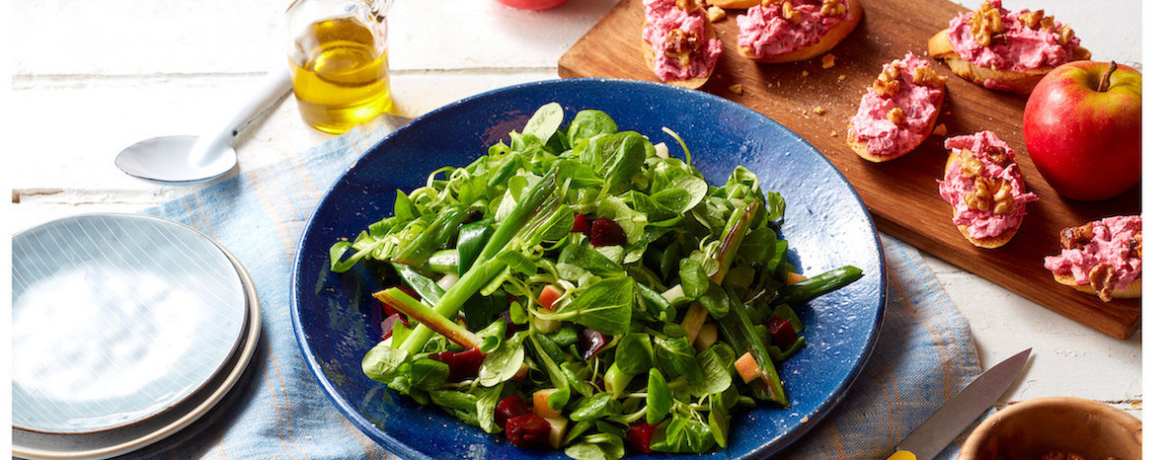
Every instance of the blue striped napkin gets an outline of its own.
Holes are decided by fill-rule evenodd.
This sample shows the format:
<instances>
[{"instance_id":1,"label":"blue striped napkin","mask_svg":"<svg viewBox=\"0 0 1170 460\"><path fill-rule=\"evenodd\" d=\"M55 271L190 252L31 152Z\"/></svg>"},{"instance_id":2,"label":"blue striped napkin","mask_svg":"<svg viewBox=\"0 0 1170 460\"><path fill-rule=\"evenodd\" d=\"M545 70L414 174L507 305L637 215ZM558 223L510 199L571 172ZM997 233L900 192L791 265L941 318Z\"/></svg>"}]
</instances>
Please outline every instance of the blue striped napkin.
<instances>
[{"instance_id":1,"label":"blue striped napkin","mask_svg":"<svg viewBox=\"0 0 1170 460\"><path fill-rule=\"evenodd\" d=\"M211 236L237 256L253 277L262 305L262 338L249 375L214 410L187 429L132 456L153 459L367 459L396 458L355 429L329 401L312 376L294 340L289 311L289 283L296 247L307 220L325 191L365 151L406 120L387 116L366 124L321 145L268 166L220 180L192 194L143 211L190 225ZM813 431L778 457L800 459L871 459L888 457L896 444L980 372L967 321L958 313L915 248L882 234L889 274L889 305L874 355L845 400ZM938 458L955 458L957 443Z\"/></svg>"}]
</instances>

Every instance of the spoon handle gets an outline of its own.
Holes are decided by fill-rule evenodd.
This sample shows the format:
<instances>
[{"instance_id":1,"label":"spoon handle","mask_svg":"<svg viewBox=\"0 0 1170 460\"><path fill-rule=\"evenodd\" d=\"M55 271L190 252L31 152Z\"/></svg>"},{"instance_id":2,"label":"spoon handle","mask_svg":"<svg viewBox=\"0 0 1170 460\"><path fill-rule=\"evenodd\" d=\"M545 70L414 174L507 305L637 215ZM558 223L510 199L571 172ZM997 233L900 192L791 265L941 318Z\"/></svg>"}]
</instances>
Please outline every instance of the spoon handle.
<instances>
[{"instance_id":1,"label":"spoon handle","mask_svg":"<svg viewBox=\"0 0 1170 460\"><path fill-rule=\"evenodd\" d=\"M243 126L284 96L293 88L288 69L280 68L269 72L266 76L260 89L239 108L229 121L214 131L199 137L189 154L188 159L189 164L196 167L202 167L207 166L213 162L223 148L229 147L235 136Z\"/></svg>"}]
</instances>

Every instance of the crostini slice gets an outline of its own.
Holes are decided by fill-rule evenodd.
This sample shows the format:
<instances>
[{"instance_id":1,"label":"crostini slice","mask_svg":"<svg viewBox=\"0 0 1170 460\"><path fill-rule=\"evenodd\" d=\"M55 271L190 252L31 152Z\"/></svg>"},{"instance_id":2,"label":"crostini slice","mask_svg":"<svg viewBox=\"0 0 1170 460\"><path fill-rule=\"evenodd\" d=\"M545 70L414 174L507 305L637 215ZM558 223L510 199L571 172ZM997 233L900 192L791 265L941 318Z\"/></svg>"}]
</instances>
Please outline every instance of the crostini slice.
<instances>
[{"instance_id":1,"label":"crostini slice","mask_svg":"<svg viewBox=\"0 0 1170 460\"><path fill-rule=\"evenodd\" d=\"M643 24L642 47L645 63L662 82L691 89L698 89L708 81L722 52L722 43L718 38L711 20L707 16L703 0L643 0L645 19Z\"/></svg>"},{"instance_id":2,"label":"crostini slice","mask_svg":"<svg viewBox=\"0 0 1170 460\"><path fill-rule=\"evenodd\" d=\"M1000 0L989 0L983 2L978 10L960 15L951 20L949 28L939 32L928 41L928 52L931 57L945 62L956 75L990 89L1028 94L1045 75L1056 67L1070 61L1090 59L1091 53L1080 45L1080 40L1069 25L1059 23L1051 16L1044 16L1044 10L1011 12L1003 8Z\"/></svg>"},{"instance_id":3,"label":"crostini slice","mask_svg":"<svg viewBox=\"0 0 1170 460\"><path fill-rule=\"evenodd\" d=\"M1095 295L1103 301L1108 302L1115 298L1137 298L1141 296L1142 284L1142 217L1138 215L1108 217L1079 226L1065 228L1060 235L1061 254L1045 257L1044 267L1053 272L1054 280L1088 294Z\"/></svg>"},{"instance_id":4,"label":"crostini slice","mask_svg":"<svg viewBox=\"0 0 1170 460\"><path fill-rule=\"evenodd\" d=\"M863 14L861 3L857 0L764 0L758 5L750 8L736 18L739 29L737 40L737 49L740 54L755 61L766 63L794 62L810 59L828 52L844 39L856 28Z\"/></svg>"},{"instance_id":5,"label":"crostini slice","mask_svg":"<svg viewBox=\"0 0 1170 460\"><path fill-rule=\"evenodd\" d=\"M1025 205L1038 199L1033 193L1026 192L1024 180L1015 162L1015 153L1008 144L988 130L973 134L948 138L943 145L951 152L946 163L944 179L938 182L940 194L953 208L953 222L965 238L975 246L986 249L993 249L1006 245L1017 232L1025 215Z\"/></svg>"},{"instance_id":6,"label":"crostini slice","mask_svg":"<svg viewBox=\"0 0 1170 460\"><path fill-rule=\"evenodd\" d=\"M884 65L882 71L861 100L856 114L850 118L847 131L847 142L853 151L866 160L877 163L893 160L908 153L921 144L932 133L944 100L946 77L938 75L926 60L915 57L912 52L907 52L903 58Z\"/></svg>"}]
</instances>

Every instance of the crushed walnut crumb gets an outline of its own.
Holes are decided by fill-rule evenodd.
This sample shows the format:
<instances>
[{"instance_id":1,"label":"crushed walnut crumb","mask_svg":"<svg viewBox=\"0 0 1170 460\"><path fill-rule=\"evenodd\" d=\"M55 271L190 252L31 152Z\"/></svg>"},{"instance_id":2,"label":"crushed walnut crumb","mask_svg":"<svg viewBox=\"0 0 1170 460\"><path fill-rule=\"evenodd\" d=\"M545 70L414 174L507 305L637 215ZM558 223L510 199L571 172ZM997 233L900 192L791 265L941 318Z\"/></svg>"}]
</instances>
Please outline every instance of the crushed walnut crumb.
<instances>
[{"instance_id":1,"label":"crushed walnut crumb","mask_svg":"<svg viewBox=\"0 0 1170 460\"><path fill-rule=\"evenodd\" d=\"M822 115L827 112L826 111L825 109L820 106L816 106L815 108L814 106L813 112L818 115Z\"/></svg>"},{"instance_id":2,"label":"crushed walnut crumb","mask_svg":"<svg viewBox=\"0 0 1170 460\"><path fill-rule=\"evenodd\" d=\"M899 76L900 70L904 65L899 61L895 60L885 67L874 82L872 86L881 95L888 98L893 98L900 92L901 86L901 80Z\"/></svg>"},{"instance_id":3,"label":"crushed walnut crumb","mask_svg":"<svg viewBox=\"0 0 1170 460\"><path fill-rule=\"evenodd\" d=\"M802 77L807 77L811 74L806 70L804 71L802 71Z\"/></svg>"},{"instance_id":4,"label":"crushed walnut crumb","mask_svg":"<svg viewBox=\"0 0 1170 460\"><path fill-rule=\"evenodd\" d=\"M691 54L699 47L699 39L695 34L679 29L672 29L667 33L664 54L669 57L679 60L679 63L684 66L689 65Z\"/></svg>"},{"instance_id":5,"label":"crushed walnut crumb","mask_svg":"<svg viewBox=\"0 0 1170 460\"><path fill-rule=\"evenodd\" d=\"M931 135L940 136L947 136L947 129L945 124L939 123L934 128Z\"/></svg>"},{"instance_id":6,"label":"crushed walnut crumb","mask_svg":"<svg viewBox=\"0 0 1170 460\"><path fill-rule=\"evenodd\" d=\"M1062 46L1067 46L1072 37L1073 32L1070 26L1065 24L1060 27L1057 33L1058 33L1057 42Z\"/></svg>"},{"instance_id":7,"label":"crushed walnut crumb","mask_svg":"<svg viewBox=\"0 0 1170 460\"><path fill-rule=\"evenodd\" d=\"M742 84L737 83L729 86L728 89L731 92L735 94L740 95L743 93L743 88Z\"/></svg>"},{"instance_id":8,"label":"crushed walnut crumb","mask_svg":"<svg viewBox=\"0 0 1170 460\"><path fill-rule=\"evenodd\" d=\"M693 12L699 9L703 8L703 0L676 0L675 4L677 8L686 12L689 13Z\"/></svg>"},{"instance_id":9,"label":"crushed walnut crumb","mask_svg":"<svg viewBox=\"0 0 1170 460\"><path fill-rule=\"evenodd\" d=\"M838 80L839 81L843 81L847 78L846 77L843 73L842 75L839 75Z\"/></svg>"},{"instance_id":10,"label":"crushed walnut crumb","mask_svg":"<svg viewBox=\"0 0 1170 460\"><path fill-rule=\"evenodd\" d=\"M783 17L791 23L798 23L802 21L802 15L800 11L796 9L791 2L785 1L781 6L781 12Z\"/></svg>"},{"instance_id":11,"label":"crushed walnut crumb","mask_svg":"<svg viewBox=\"0 0 1170 460\"><path fill-rule=\"evenodd\" d=\"M838 137L838 132L834 130L830 132L830 137Z\"/></svg>"},{"instance_id":12,"label":"crushed walnut crumb","mask_svg":"<svg viewBox=\"0 0 1170 460\"><path fill-rule=\"evenodd\" d=\"M707 15L708 19L712 22L716 22L726 17L726 11L718 6L711 5L707 10Z\"/></svg>"},{"instance_id":13,"label":"crushed walnut crumb","mask_svg":"<svg viewBox=\"0 0 1170 460\"><path fill-rule=\"evenodd\" d=\"M892 122L896 125L903 125L907 122L907 117L902 109L898 107L893 107L887 114L887 119Z\"/></svg>"},{"instance_id":14,"label":"crushed walnut crumb","mask_svg":"<svg viewBox=\"0 0 1170 460\"><path fill-rule=\"evenodd\" d=\"M1004 32L1006 28L1002 20L1001 14L998 8L993 6L990 1L984 1L979 9L975 11L969 21L974 39L982 46L990 46L993 36Z\"/></svg>"},{"instance_id":15,"label":"crushed walnut crumb","mask_svg":"<svg viewBox=\"0 0 1170 460\"><path fill-rule=\"evenodd\" d=\"M835 65L836 56L830 53L822 56L822 68L827 69L834 67Z\"/></svg>"},{"instance_id":16,"label":"crushed walnut crumb","mask_svg":"<svg viewBox=\"0 0 1170 460\"><path fill-rule=\"evenodd\" d=\"M922 65L914 69L912 73L913 81L915 84L939 88L944 86L947 78L946 76L939 75L934 69L927 65Z\"/></svg>"},{"instance_id":17,"label":"crushed walnut crumb","mask_svg":"<svg viewBox=\"0 0 1170 460\"><path fill-rule=\"evenodd\" d=\"M1111 265L1104 263L1099 263L1090 270L1088 276L1090 285L1098 295L1101 300L1105 302L1111 301L1117 279L1115 271Z\"/></svg>"},{"instance_id":18,"label":"crushed walnut crumb","mask_svg":"<svg viewBox=\"0 0 1170 460\"><path fill-rule=\"evenodd\" d=\"M825 0L820 11L823 16L836 16L846 14L846 4L840 0Z\"/></svg>"}]
</instances>

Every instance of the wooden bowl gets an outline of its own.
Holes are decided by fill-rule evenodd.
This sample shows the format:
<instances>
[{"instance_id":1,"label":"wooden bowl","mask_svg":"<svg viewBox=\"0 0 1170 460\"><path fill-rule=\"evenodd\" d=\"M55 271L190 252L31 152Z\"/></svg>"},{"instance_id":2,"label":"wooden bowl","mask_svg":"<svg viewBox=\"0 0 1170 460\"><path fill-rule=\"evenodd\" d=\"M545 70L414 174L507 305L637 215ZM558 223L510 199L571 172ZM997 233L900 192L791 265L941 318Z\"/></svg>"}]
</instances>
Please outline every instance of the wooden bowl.
<instances>
[{"instance_id":1,"label":"wooden bowl","mask_svg":"<svg viewBox=\"0 0 1170 460\"><path fill-rule=\"evenodd\" d=\"M1121 460L1142 460L1142 421L1123 411L1098 402L1072 397L1048 397L1034 399L1011 405L997 412L976 427L961 449L959 460L1040 460L1046 454L1054 450L1081 455L1088 460L1104 460L1111 456Z\"/></svg>"}]
</instances>

